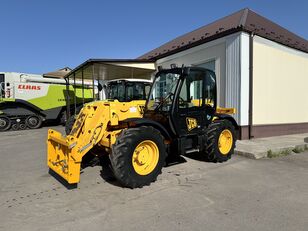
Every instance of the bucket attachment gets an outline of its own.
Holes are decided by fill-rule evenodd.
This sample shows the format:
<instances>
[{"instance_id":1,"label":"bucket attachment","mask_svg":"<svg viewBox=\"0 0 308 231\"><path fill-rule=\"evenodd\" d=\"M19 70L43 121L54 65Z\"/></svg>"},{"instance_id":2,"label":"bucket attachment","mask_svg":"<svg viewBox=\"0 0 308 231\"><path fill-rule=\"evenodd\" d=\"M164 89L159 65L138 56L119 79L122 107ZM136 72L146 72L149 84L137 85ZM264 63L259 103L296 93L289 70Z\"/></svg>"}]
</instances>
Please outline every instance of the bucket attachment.
<instances>
[{"instance_id":1,"label":"bucket attachment","mask_svg":"<svg viewBox=\"0 0 308 231\"><path fill-rule=\"evenodd\" d=\"M107 123L104 123L107 117L109 119L109 107L106 105L101 105L97 103L92 103L83 108L75 122L70 135L63 137L61 133L51 129L48 131L47 148L47 164L52 170L62 177L70 184L78 183L80 179L80 167L82 158L101 138L105 131Z\"/></svg>"},{"instance_id":2,"label":"bucket attachment","mask_svg":"<svg viewBox=\"0 0 308 231\"><path fill-rule=\"evenodd\" d=\"M48 149L47 164L49 167L51 169L63 178L70 184L78 183L80 176L80 166L82 158L78 157L75 152L77 151L75 148L76 142L74 142L74 138L70 136L66 137L62 137L62 134L54 130L49 129L48 134L47 147Z\"/></svg>"}]
</instances>

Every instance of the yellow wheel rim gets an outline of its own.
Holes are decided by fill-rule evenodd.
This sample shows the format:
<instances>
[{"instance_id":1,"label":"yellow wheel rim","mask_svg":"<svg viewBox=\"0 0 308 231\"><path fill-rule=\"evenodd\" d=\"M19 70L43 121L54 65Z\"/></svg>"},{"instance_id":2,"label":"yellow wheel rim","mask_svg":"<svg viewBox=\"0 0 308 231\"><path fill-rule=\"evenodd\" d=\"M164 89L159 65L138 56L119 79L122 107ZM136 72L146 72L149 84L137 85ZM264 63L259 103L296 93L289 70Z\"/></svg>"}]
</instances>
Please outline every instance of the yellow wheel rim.
<instances>
[{"instance_id":1,"label":"yellow wheel rim","mask_svg":"<svg viewBox=\"0 0 308 231\"><path fill-rule=\"evenodd\" d=\"M226 129L222 131L219 137L218 143L219 149L219 151L222 153L220 154L227 155L229 153L233 145L233 139L232 132L230 130Z\"/></svg>"},{"instance_id":2,"label":"yellow wheel rim","mask_svg":"<svg viewBox=\"0 0 308 231\"><path fill-rule=\"evenodd\" d=\"M142 175L147 175L151 173L155 168L157 165L159 158L159 151L157 146L153 141L149 140L146 140L142 142L135 148L132 159L132 164L134 169L137 174Z\"/></svg>"}]
</instances>

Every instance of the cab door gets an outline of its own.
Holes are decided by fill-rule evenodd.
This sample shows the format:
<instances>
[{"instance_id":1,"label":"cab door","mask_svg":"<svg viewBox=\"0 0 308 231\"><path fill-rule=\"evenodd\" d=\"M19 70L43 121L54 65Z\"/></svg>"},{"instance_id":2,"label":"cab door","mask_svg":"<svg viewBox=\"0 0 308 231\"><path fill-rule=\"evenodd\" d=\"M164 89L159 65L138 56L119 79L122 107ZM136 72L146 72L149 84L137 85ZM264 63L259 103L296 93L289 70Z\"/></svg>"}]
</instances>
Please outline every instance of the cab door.
<instances>
[{"instance_id":1,"label":"cab door","mask_svg":"<svg viewBox=\"0 0 308 231\"><path fill-rule=\"evenodd\" d=\"M216 104L216 87L215 82L213 83L208 70L201 68L190 68L187 74L183 76L182 84L181 85L177 92L177 96L175 100L172 116L173 125L176 132L179 137L198 134L203 132L204 127L206 127L211 121L215 112Z\"/></svg>"}]
</instances>

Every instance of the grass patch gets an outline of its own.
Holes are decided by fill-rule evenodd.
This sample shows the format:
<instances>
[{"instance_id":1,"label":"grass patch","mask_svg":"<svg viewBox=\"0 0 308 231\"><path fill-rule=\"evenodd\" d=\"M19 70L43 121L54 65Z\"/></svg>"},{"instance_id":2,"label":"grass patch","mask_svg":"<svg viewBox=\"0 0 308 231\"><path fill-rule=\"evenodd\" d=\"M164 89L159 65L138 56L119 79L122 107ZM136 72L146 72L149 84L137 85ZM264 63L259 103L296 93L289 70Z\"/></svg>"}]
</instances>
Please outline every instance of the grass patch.
<instances>
[{"instance_id":1,"label":"grass patch","mask_svg":"<svg viewBox=\"0 0 308 231\"><path fill-rule=\"evenodd\" d=\"M300 153L307 151L308 151L308 145L305 145L301 147L297 147L293 149L286 149L279 151L268 150L267 155L268 158L273 158L285 156L290 155L292 152L297 154Z\"/></svg>"},{"instance_id":2,"label":"grass patch","mask_svg":"<svg viewBox=\"0 0 308 231\"><path fill-rule=\"evenodd\" d=\"M289 149L285 149L285 150L278 151L268 150L267 155L270 158L274 158L279 157L286 156L291 154L293 150Z\"/></svg>"},{"instance_id":3,"label":"grass patch","mask_svg":"<svg viewBox=\"0 0 308 231\"><path fill-rule=\"evenodd\" d=\"M304 152L308 150L308 145L303 146L305 147L297 147L293 149L294 154L295 153L299 153Z\"/></svg>"}]
</instances>

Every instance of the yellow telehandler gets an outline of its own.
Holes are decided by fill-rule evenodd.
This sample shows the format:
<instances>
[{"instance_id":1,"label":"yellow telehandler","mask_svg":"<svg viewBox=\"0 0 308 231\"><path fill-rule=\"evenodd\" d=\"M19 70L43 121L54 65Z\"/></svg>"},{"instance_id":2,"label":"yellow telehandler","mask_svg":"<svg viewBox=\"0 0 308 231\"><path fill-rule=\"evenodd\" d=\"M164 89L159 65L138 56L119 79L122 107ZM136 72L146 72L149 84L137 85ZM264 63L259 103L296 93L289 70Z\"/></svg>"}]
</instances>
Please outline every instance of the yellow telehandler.
<instances>
[{"instance_id":1,"label":"yellow telehandler","mask_svg":"<svg viewBox=\"0 0 308 231\"><path fill-rule=\"evenodd\" d=\"M64 138L60 132L49 129L47 143L48 147L47 162L48 166L70 184L78 183L80 179L80 168L82 159L92 148L97 147L101 155L109 155L111 166L115 177L123 186L132 188L141 187L155 181L165 163L166 157L170 155L183 155L194 152L198 152L210 161L217 162L223 162L228 160L234 151L238 126L231 114L235 112L235 108L217 108L216 79L215 73L207 69L195 67L183 67L159 71L156 75L148 97L145 106L137 101L126 102L112 101L97 101L86 104L80 112L69 135ZM143 116L139 111L143 109Z\"/></svg>"}]
</instances>

